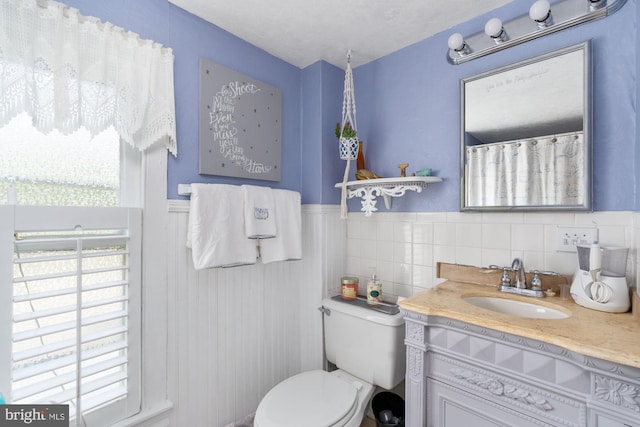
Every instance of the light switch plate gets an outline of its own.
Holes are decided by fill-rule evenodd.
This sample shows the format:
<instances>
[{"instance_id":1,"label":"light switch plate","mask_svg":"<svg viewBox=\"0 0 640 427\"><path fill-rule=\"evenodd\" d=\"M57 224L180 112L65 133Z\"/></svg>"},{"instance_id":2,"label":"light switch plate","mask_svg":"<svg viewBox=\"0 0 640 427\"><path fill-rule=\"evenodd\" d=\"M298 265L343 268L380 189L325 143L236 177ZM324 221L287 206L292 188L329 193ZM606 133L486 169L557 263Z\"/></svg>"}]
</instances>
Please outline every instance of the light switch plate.
<instances>
[{"instance_id":1,"label":"light switch plate","mask_svg":"<svg viewBox=\"0 0 640 427\"><path fill-rule=\"evenodd\" d=\"M590 245L596 239L597 233L597 228L593 227L558 227L556 233L556 250L559 252L577 252L576 245Z\"/></svg>"}]
</instances>

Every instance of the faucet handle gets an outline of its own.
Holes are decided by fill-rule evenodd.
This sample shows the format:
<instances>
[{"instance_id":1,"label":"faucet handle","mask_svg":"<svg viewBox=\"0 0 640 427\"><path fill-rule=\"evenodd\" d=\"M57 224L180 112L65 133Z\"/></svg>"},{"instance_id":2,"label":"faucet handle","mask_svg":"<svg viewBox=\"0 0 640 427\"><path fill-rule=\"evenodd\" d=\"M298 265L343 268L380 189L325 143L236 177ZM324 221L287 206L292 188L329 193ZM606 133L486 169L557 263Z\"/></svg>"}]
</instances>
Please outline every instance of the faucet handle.
<instances>
[{"instance_id":1,"label":"faucet handle","mask_svg":"<svg viewBox=\"0 0 640 427\"><path fill-rule=\"evenodd\" d=\"M542 290L542 282L539 276L540 272L537 270L535 270L531 273L533 273L533 277L531 283L531 289L534 290Z\"/></svg>"},{"instance_id":2,"label":"faucet handle","mask_svg":"<svg viewBox=\"0 0 640 427\"><path fill-rule=\"evenodd\" d=\"M505 286L510 287L511 285L511 280L510 273L511 269L508 267L503 267L503 269L500 286Z\"/></svg>"}]
</instances>

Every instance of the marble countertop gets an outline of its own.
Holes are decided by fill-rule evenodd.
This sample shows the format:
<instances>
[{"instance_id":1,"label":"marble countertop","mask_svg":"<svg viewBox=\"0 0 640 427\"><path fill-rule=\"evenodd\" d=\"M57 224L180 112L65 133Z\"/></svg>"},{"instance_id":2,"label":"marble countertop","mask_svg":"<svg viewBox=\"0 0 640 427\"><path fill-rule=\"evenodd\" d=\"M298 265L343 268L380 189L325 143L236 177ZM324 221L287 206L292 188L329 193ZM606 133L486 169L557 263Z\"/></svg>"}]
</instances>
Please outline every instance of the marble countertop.
<instances>
[{"instance_id":1,"label":"marble countertop","mask_svg":"<svg viewBox=\"0 0 640 427\"><path fill-rule=\"evenodd\" d=\"M558 296L539 298L528 297L498 292L496 285L480 285L449 280L430 289L403 300L398 303L402 309L430 316L440 316L557 345L577 353L621 364L640 368L640 322L630 313L607 313L578 306L573 300L564 300ZM539 304L563 311L571 316L563 319L536 319L517 317L482 309L463 300L470 296L491 296L516 300Z\"/></svg>"}]
</instances>

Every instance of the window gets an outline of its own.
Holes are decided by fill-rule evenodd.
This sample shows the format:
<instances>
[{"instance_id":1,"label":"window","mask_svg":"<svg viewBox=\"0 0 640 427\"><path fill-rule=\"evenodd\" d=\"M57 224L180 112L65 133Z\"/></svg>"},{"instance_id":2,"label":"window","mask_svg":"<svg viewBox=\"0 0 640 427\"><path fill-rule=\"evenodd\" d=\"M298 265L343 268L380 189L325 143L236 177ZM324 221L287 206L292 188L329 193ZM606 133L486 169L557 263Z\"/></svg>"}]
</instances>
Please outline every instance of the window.
<instances>
[{"instance_id":1,"label":"window","mask_svg":"<svg viewBox=\"0 0 640 427\"><path fill-rule=\"evenodd\" d=\"M67 136L55 130L46 135L33 128L30 115L22 113L5 126L0 129L0 195L14 193L17 205L93 206L138 206L140 153L121 141L119 135L112 126L94 137L83 127Z\"/></svg>"},{"instance_id":2,"label":"window","mask_svg":"<svg viewBox=\"0 0 640 427\"><path fill-rule=\"evenodd\" d=\"M26 404L55 403L69 404L71 419L82 413L80 426L107 425L138 412L140 399L141 315L141 209L122 205L139 206L140 152L121 143L117 133L111 128L93 138L84 128L67 136L55 131L45 135L32 128L30 117L24 113L0 130L0 189L15 193L15 205L0 206L0 271L6 284L0 292L0 390L9 403Z\"/></svg>"},{"instance_id":3,"label":"window","mask_svg":"<svg viewBox=\"0 0 640 427\"><path fill-rule=\"evenodd\" d=\"M13 239L11 341L11 403L65 403L70 405L71 419L80 412L90 419L115 420L134 413L139 406L140 336L140 257L141 210L133 208L85 208L5 206L1 216L9 221L2 222L2 234Z\"/></svg>"}]
</instances>

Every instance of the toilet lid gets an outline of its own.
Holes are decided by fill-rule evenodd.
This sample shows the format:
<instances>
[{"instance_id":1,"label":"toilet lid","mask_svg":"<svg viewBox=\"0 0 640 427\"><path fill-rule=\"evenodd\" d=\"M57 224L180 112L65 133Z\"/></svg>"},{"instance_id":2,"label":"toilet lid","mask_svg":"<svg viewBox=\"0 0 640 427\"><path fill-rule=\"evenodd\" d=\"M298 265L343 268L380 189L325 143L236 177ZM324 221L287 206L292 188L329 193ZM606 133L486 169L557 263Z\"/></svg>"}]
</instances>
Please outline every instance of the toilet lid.
<instances>
[{"instance_id":1,"label":"toilet lid","mask_svg":"<svg viewBox=\"0 0 640 427\"><path fill-rule=\"evenodd\" d=\"M343 425L342 420L350 418L357 403L357 390L355 385L321 370L315 370L296 375L282 382L269 391L259 405L256 415L256 424L260 427L316 427L339 426Z\"/></svg>"}]
</instances>

